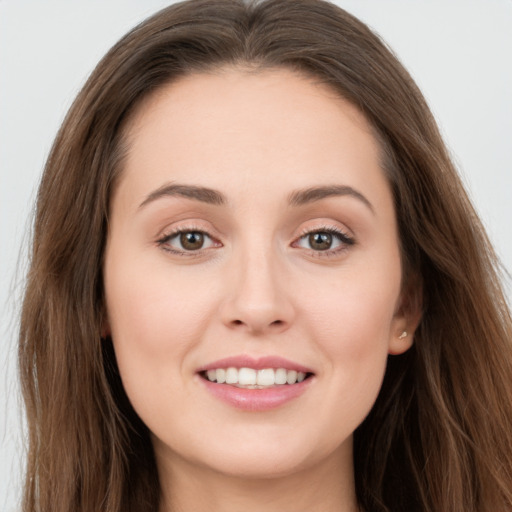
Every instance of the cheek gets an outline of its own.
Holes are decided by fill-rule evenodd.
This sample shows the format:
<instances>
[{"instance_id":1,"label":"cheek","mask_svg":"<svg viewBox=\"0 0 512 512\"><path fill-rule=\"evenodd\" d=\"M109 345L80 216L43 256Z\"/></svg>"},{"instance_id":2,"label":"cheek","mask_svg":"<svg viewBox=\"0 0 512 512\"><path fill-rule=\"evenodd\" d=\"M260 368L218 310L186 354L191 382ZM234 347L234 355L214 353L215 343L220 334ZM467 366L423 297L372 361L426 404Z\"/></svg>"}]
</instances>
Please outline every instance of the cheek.
<instances>
[{"instance_id":1,"label":"cheek","mask_svg":"<svg viewBox=\"0 0 512 512\"><path fill-rule=\"evenodd\" d=\"M113 254L105 270L105 283L108 318L113 339L120 345L131 344L132 348L144 354L157 356L167 349L175 352L182 345L187 345L196 333L200 331L204 320L208 297L191 282L187 282L186 277L182 277L183 273L173 273L169 271L169 266L156 261L137 260L119 257Z\"/></svg>"},{"instance_id":2,"label":"cheek","mask_svg":"<svg viewBox=\"0 0 512 512\"><path fill-rule=\"evenodd\" d=\"M308 319L307 327L310 336L316 340L317 346L323 353L328 364L328 377L332 383L330 390L331 403L335 402L341 404L338 413L344 414L349 410L355 411L353 417L362 420L370 410L379 392L387 363L389 342L392 335L397 301L399 296L400 280L400 269L396 262L385 271L380 270L372 271L367 268L358 273L355 269L338 278L320 293L305 295L309 299L303 304L304 310L302 317Z\"/></svg>"},{"instance_id":3,"label":"cheek","mask_svg":"<svg viewBox=\"0 0 512 512\"><path fill-rule=\"evenodd\" d=\"M339 300L337 306L332 305L321 313L323 317L318 325L329 325L329 328L317 329L317 340L319 349L324 352L329 362L336 382L340 383L340 388L353 390L352 397L356 403L363 395L370 394L370 401L375 397L380 387L387 359L389 333L392 317L392 309L378 302L370 303L366 300L358 301L359 296L347 295Z\"/></svg>"},{"instance_id":4,"label":"cheek","mask_svg":"<svg viewBox=\"0 0 512 512\"><path fill-rule=\"evenodd\" d=\"M349 350L355 357L364 355L369 348L384 345L386 350L392 328L399 295L400 279L400 272L391 270L389 273L365 272L358 273L353 271L340 276L312 294L310 286L308 293L301 293L306 299L302 307L306 318L309 318L311 331L321 339L326 351L332 354Z\"/></svg>"},{"instance_id":5,"label":"cheek","mask_svg":"<svg viewBox=\"0 0 512 512\"><path fill-rule=\"evenodd\" d=\"M318 417L323 419L323 423L332 435L332 439L344 439L351 435L363 421L372 408L381 388L388 356L387 335L390 315L383 315L380 307L376 304L372 308L366 301L363 315L356 303L355 296L347 297L347 301L339 303L339 308L325 309L322 314L324 324L331 320L330 329L325 328L317 332L317 347L324 353L327 364L323 378L330 383L318 408ZM382 315L378 322L376 320L377 315Z\"/></svg>"},{"instance_id":6,"label":"cheek","mask_svg":"<svg viewBox=\"0 0 512 512\"><path fill-rule=\"evenodd\" d=\"M108 318L118 366L126 392L138 412L145 410L156 397L155 389L168 390L174 387L182 375L187 354L199 343L208 317L208 297L176 276L170 276L168 269L157 264L138 263L135 259L116 258L110 257L105 268L105 284Z\"/></svg>"}]
</instances>

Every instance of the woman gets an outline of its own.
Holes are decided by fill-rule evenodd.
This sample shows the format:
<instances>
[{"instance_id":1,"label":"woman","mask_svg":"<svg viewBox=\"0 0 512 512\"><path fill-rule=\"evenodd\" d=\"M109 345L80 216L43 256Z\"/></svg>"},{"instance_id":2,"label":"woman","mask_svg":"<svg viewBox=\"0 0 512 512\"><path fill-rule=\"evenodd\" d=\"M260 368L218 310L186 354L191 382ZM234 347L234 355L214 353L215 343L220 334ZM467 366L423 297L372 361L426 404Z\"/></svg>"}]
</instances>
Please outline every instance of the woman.
<instances>
[{"instance_id":1,"label":"woman","mask_svg":"<svg viewBox=\"0 0 512 512\"><path fill-rule=\"evenodd\" d=\"M201 0L170 6L129 33L103 58L73 105L53 146L39 192L32 259L20 332L20 363L28 417L30 444L24 506L26 511L231 510L495 511L512 509L512 375L511 320L496 273L496 258L454 170L428 108L409 75L369 29L343 11L325 2L276 0L248 5L242 2Z\"/></svg>"}]
</instances>

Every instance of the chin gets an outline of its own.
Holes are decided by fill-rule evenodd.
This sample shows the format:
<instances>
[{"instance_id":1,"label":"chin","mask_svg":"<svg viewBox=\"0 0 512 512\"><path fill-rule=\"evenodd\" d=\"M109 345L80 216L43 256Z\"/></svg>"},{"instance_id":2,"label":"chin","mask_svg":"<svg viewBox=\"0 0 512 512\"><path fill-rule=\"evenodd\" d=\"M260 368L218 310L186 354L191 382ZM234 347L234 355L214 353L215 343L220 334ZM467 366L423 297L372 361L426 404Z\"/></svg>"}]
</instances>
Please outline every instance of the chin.
<instances>
[{"instance_id":1,"label":"chin","mask_svg":"<svg viewBox=\"0 0 512 512\"><path fill-rule=\"evenodd\" d=\"M351 459L352 437L337 445L326 445L322 438L317 442L313 441L306 431L302 435L290 436L289 428L286 436L263 436L262 431L253 433L240 439L233 435L230 443L223 435L214 440L204 438L189 446L176 445L177 450L172 452L189 468L200 468L204 471L226 477L244 479L273 479L289 477L303 472L329 461L338 461L344 459L340 455L342 451L349 451Z\"/></svg>"},{"instance_id":2,"label":"chin","mask_svg":"<svg viewBox=\"0 0 512 512\"><path fill-rule=\"evenodd\" d=\"M201 461L206 469L220 476L227 477L232 479L251 480L276 479L289 477L299 473L307 469L310 465L307 460L295 457L291 458L286 458L282 453L274 457L261 457L261 455L255 454L253 456L239 457L234 457L228 456L224 459L212 461Z\"/></svg>"}]
</instances>

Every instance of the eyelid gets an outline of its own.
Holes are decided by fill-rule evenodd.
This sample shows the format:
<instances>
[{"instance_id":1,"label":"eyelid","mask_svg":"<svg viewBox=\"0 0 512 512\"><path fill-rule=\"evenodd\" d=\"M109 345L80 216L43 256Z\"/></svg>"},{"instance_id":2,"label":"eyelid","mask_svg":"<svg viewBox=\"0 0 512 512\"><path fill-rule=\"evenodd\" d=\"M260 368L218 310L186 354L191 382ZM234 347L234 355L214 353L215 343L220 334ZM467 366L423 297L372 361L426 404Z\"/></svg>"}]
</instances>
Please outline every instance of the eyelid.
<instances>
[{"instance_id":1,"label":"eyelid","mask_svg":"<svg viewBox=\"0 0 512 512\"><path fill-rule=\"evenodd\" d=\"M180 225L163 231L156 240L156 244L163 250L172 254L187 257L200 257L207 251L213 248L218 248L223 246L222 242L210 233L211 230L205 228L195 223ZM295 248L300 248L305 250L315 257L326 258L335 256L347 250L350 246L355 245L356 241L352 235L347 233L348 230L340 227L340 226L323 223L324 224L304 227L290 245ZM169 241L177 237L181 234L189 232L196 232L200 233L209 239L210 243L208 247L202 247L196 250L191 250L175 248L169 245ZM338 247L322 250L309 249L299 245L299 242L314 233L328 233L336 237L339 243Z\"/></svg>"},{"instance_id":2,"label":"eyelid","mask_svg":"<svg viewBox=\"0 0 512 512\"><path fill-rule=\"evenodd\" d=\"M292 247L296 247L304 249L310 252L314 257L325 258L336 256L347 250L351 246L355 245L356 241L353 236L348 234L347 231L338 226L323 224L320 225L303 228L300 234L292 243ZM299 246L298 243L313 233L329 233L336 237L340 243L339 246L333 249L319 250L310 249Z\"/></svg>"},{"instance_id":3,"label":"eyelid","mask_svg":"<svg viewBox=\"0 0 512 512\"><path fill-rule=\"evenodd\" d=\"M200 227L194 224L188 225L181 225L174 228L170 228L157 237L156 243L162 250L179 256L190 257L197 257L203 255L205 252L214 247L221 247L222 243L212 235L204 227ZM211 241L211 244L207 247L202 247L196 250L190 250L175 248L168 244L170 241L176 238L181 234L186 233L193 233L191 232L200 233Z\"/></svg>"}]
</instances>

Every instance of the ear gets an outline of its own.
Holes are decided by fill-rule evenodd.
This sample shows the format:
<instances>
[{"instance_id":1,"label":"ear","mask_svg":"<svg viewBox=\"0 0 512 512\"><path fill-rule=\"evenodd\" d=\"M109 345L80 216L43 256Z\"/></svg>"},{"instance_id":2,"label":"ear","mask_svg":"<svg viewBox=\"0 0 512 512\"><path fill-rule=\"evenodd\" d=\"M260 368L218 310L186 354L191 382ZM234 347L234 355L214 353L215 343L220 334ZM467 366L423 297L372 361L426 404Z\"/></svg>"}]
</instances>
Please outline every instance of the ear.
<instances>
[{"instance_id":1,"label":"ear","mask_svg":"<svg viewBox=\"0 0 512 512\"><path fill-rule=\"evenodd\" d=\"M408 279L407 286L404 286L400 296L391 327L388 348L388 353L394 355L402 354L412 347L414 340L414 334L421 320L422 314L422 294L423 288L420 278L416 276Z\"/></svg>"}]
</instances>

